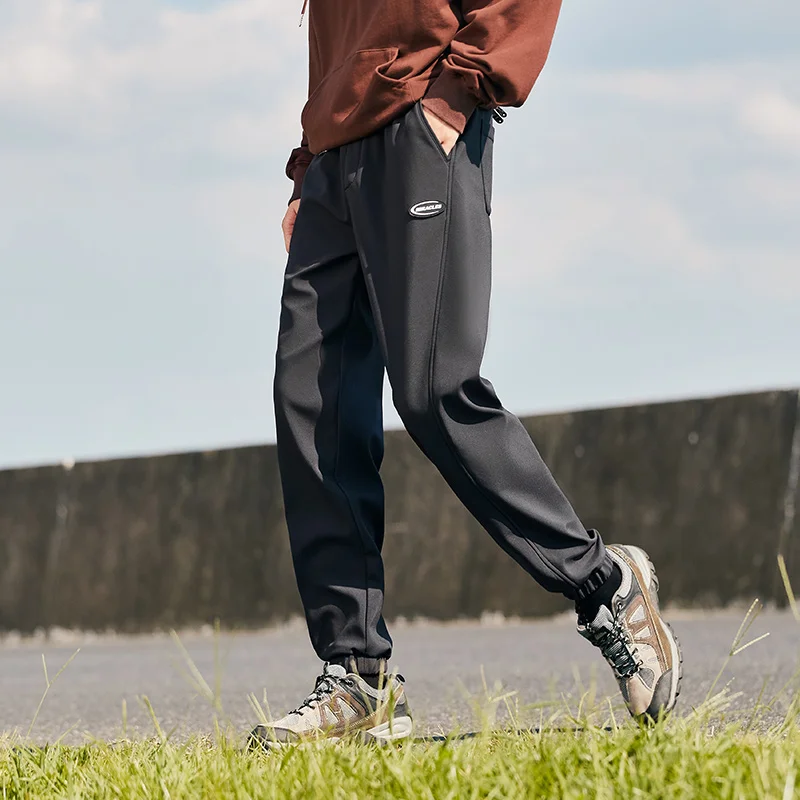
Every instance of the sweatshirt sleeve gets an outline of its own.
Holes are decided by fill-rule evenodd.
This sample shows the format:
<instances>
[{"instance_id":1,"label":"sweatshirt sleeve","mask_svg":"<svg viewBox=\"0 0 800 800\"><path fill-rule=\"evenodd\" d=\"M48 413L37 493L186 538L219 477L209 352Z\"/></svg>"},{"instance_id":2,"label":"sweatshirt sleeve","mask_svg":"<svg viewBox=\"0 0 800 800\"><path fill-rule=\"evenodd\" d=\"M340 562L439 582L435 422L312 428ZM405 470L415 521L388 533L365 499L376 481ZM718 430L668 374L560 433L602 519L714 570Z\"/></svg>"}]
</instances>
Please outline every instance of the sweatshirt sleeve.
<instances>
[{"instance_id":1,"label":"sweatshirt sleeve","mask_svg":"<svg viewBox=\"0 0 800 800\"><path fill-rule=\"evenodd\" d=\"M441 72L431 85L422 100L423 106L462 132L475 107L521 106L527 98L547 59L561 7L561 0L460 0L464 23L452 41Z\"/></svg>"},{"instance_id":2,"label":"sweatshirt sleeve","mask_svg":"<svg viewBox=\"0 0 800 800\"><path fill-rule=\"evenodd\" d=\"M308 140L304 132L300 147L294 149L286 166L286 174L294 183L294 188L289 203L300 198L304 175L313 156L308 147Z\"/></svg>"}]
</instances>

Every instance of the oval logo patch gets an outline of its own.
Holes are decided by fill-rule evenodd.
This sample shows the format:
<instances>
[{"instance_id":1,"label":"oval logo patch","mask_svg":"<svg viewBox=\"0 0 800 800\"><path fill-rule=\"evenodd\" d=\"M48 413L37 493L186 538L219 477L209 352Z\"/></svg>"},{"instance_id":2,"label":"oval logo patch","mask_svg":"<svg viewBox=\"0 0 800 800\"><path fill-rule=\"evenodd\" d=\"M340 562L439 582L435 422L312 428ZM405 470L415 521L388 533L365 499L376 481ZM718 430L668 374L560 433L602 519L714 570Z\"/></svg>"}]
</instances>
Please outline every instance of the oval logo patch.
<instances>
[{"instance_id":1,"label":"oval logo patch","mask_svg":"<svg viewBox=\"0 0 800 800\"><path fill-rule=\"evenodd\" d=\"M417 204L410 208L409 212L412 217L421 218L426 218L436 216L442 213L445 209L445 204L440 201L424 201Z\"/></svg>"}]
</instances>

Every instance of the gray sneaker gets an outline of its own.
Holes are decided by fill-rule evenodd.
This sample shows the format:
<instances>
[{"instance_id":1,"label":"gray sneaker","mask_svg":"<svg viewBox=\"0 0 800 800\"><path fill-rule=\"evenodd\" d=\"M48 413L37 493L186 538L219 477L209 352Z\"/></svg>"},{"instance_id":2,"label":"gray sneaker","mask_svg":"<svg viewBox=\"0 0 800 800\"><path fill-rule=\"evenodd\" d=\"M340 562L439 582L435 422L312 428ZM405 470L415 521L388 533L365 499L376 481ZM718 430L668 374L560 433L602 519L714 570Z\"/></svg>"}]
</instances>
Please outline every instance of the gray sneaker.
<instances>
[{"instance_id":1,"label":"gray sneaker","mask_svg":"<svg viewBox=\"0 0 800 800\"><path fill-rule=\"evenodd\" d=\"M347 737L355 737L365 741L385 742L403 739L412 736L413 724L405 695L402 676L391 674L386 676L384 687L380 690L374 689L356 674L348 673L343 666L326 664L322 674L317 678L315 689L298 708L271 724L257 726L250 735L250 746L268 749L320 739L337 740Z\"/></svg>"},{"instance_id":2,"label":"gray sneaker","mask_svg":"<svg viewBox=\"0 0 800 800\"><path fill-rule=\"evenodd\" d=\"M600 649L604 657L613 669L625 702L634 718L655 720L673 710L679 694L682 675L682 656L678 641L672 630L660 615L657 593L659 586L653 565L645 552L638 547L614 545L607 548L610 557L617 563L622 573L622 582L612 601L612 609L602 605L594 621L579 618L578 632Z\"/></svg>"}]
</instances>

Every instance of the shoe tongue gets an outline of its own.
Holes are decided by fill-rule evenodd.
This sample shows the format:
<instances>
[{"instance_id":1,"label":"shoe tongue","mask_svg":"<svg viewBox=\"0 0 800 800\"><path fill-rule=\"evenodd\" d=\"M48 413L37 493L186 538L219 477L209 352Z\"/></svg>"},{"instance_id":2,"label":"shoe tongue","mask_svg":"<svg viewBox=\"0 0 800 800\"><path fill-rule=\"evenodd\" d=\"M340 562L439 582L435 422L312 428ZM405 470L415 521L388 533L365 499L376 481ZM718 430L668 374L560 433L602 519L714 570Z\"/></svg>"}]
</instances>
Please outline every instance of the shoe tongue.
<instances>
[{"instance_id":1,"label":"shoe tongue","mask_svg":"<svg viewBox=\"0 0 800 800\"><path fill-rule=\"evenodd\" d=\"M324 670L323 675L330 676L339 679L344 678L347 674L346 670L343 666L336 664L326 664Z\"/></svg>"},{"instance_id":2,"label":"shoe tongue","mask_svg":"<svg viewBox=\"0 0 800 800\"><path fill-rule=\"evenodd\" d=\"M589 627L596 629L607 629L612 627L614 622L613 616L608 606L602 605L599 609L594 621L589 624Z\"/></svg>"}]
</instances>

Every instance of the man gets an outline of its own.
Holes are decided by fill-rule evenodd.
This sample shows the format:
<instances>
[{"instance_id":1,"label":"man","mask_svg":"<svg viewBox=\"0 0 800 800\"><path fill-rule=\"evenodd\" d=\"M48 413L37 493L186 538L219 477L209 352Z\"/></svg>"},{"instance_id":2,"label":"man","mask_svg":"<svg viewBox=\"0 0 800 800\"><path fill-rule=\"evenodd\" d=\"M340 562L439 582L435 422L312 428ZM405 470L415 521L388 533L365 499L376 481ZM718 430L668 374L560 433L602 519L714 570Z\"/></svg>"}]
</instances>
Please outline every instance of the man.
<instances>
[{"instance_id":1,"label":"man","mask_svg":"<svg viewBox=\"0 0 800 800\"><path fill-rule=\"evenodd\" d=\"M656 576L647 556L636 547L605 547L597 532L586 530L549 472L519 420L503 408L490 383L480 376L489 313L493 120L499 107L523 104L545 62L559 14L560 0L312 0L310 10L310 94L302 114L303 137L286 168L295 185L283 226L289 256L284 285L275 382L278 451L294 565L313 647L325 666L314 691L296 711L253 732L255 739L274 744L354 734L381 740L407 737L413 730L401 678L388 672L392 643L383 618L383 490L379 474L383 451L381 390L386 369L394 403L411 437L498 544L544 587L576 601L579 631L608 659L633 716L655 718L673 709L680 686L679 644L659 614Z\"/></svg>"}]
</instances>

